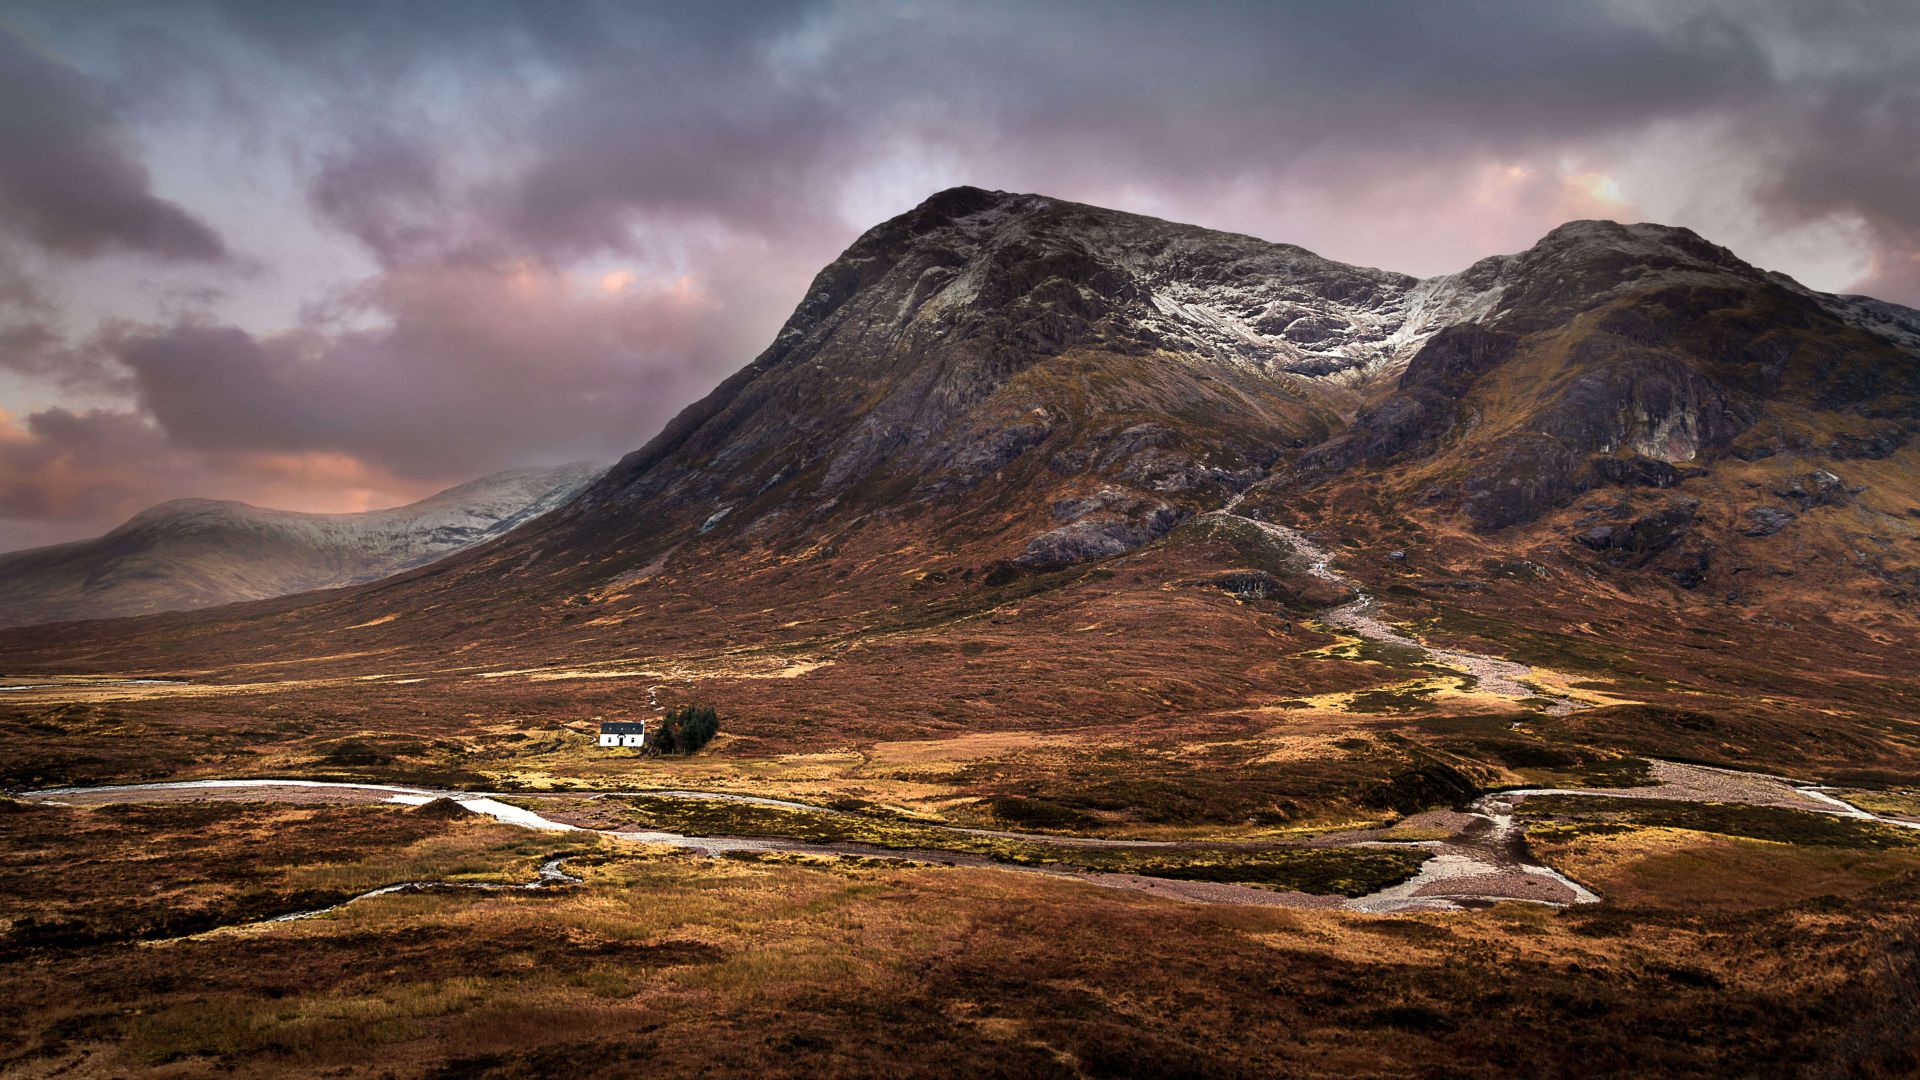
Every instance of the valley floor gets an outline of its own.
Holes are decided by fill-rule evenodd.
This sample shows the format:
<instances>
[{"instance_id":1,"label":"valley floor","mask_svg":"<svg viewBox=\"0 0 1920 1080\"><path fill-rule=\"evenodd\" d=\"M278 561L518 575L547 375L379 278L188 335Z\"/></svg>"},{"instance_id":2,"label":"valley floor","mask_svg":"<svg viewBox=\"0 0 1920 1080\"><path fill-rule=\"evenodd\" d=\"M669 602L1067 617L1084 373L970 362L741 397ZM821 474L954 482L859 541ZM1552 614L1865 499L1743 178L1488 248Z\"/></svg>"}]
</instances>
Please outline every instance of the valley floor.
<instances>
[{"instance_id":1,"label":"valley floor","mask_svg":"<svg viewBox=\"0 0 1920 1080\"><path fill-rule=\"evenodd\" d=\"M1914 1067L1920 1006L1920 805L1875 815L1826 793L1755 776L1655 762L1651 786L1496 793L1465 814L1416 814L1389 831L1323 834L1286 845L1125 842L942 828L773 800L682 793L504 796L323 783L219 782L55 790L4 803L0 1007L26 1035L0 1058L7 1075L280 1074L488 1076L737 1070L769 1075L1389 1075L1902 1074ZM1272 855L1368 851L1430 833L1448 837L1419 876L1399 885L1291 877L1183 894L1191 868L1257 881ZM1531 866L1523 829L1546 858L1601 892L1569 907L1499 900L1474 877L1426 872L1462 851L1510 851ZM1109 867L1091 874L1031 858L1035 852ZM749 838L705 841L665 826Z\"/></svg>"},{"instance_id":2,"label":"valley floor","mask_svg":"<svg viewBox=\"0 0 1920 1080\"><path fill-rule=\"evenodd\" d=\"M7 1076L211 1075L486 1076L679 1074L1124 1076L1907 1075L1920 1068L1920 733L1906 639L1823 625L1760 637L1741 615L1702 609L1697 625L1648 625L1627 648L1592 601L1490 582L1470 613L1380 574L1366 582L1325 543L1233 515L1203 515L1198 536L1107 564L764 632L697 623L681 637L627 643L405 642L381 619L189 668L60 642L1 685L0 899L0 1019L23 1035L0 1048ZM596 724L690 702L721 705L721 736L697 756L657 758L594 746ZM1322 571L1336 598L1302 611L1220 585L1245 545L1278 539ZM672 632L668 594L638 627Z\"/></svg>"},{"instance_id":3,"label":"valley floor","mask_svg":"<svg viewBox=\"0 0 1920 1080\"><path fill-rule=\"evenodd\" d=\"M1693 877L1750 873L1769 847L1789 847L1848 901L1741 895L1734 904L1544 906L1508 903L1469 913L1378 915L1181 902L1049 876L856 857L746 850L715 859L584 831L539 832L425 806L176 800L79 806L8 804L0 912L8 921L0 1006L16 1033L0 1061L8 1076L161 1074L523 1076L705 1073L721 1069L765 1075L1902 1075L1914 1068L1920 905L1915 850L1869 829L1781 841L1739 836L1785 825L1760 818L1566 832L1565 852L1592 842L1615 849L1607 859L1568 858L1607 890L1647 878L1649 860L1691 851ZM537 889L394 891L290 923L261 920L401 880L525 883L558 855L575 883Z\"/></svg>"}]
</instances>

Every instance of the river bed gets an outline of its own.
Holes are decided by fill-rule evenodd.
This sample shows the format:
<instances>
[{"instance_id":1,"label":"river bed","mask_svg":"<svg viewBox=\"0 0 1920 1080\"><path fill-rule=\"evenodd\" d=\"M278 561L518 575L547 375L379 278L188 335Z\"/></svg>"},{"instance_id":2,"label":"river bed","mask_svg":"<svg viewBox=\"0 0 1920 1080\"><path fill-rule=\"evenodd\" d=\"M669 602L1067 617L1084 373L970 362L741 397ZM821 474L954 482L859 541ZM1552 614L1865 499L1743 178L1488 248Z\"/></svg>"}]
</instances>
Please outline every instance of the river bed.
<instances>
[{"instance_id":1,"label":"river bed","mask_svg":"<svg viewBox=\"0 0 1920 1080\"><path fill-rule=\"evenodd\" d=\"M1463 811L1439 811L1417 816L1408 823L1442 825L1452 834L1445 840L1396 841L1375 831L1345 841L1334 835L1300 842L1300 846L1422 850L1431 856L1411 879L1371 894L1350 898L1279 891L1247 885L1154 878L1141 875L1009 864L975 854L935 849L902 849L850 842L821 843L776 837L697 836L662 830L588 830L509 801L553 796L590 798L614 793L531 793L465 792L380 784L292 779L223 779L48 789L24 793L25 799L77 806L187 798L270 798L292 802L422 804L440 798L452 799L467 810L519 828L557 832L595 831L620 841L663 846L705 854L776 853L868 857L1066 877L1102 886L1202 902L1352 910L1357 912L1456 911L1512 899L1561 906L1599 902L1592 890L1531 858L1513 811L1527 796L1558 794L1776 806L1918 828L1920 823L1873 814L1808 785L1773 776L1655 761L1653 784L1631 788L1533 788L1488 793ZM1069 847L1099 844L1171 849L1181 845L1171 841L1081 838L952 828L956 834L1000 836ZM647 791L630 794L751 803L828 814L848 813L799 802L721 792ZM542 888L566 877L555 860L543 868L540 880L525 886L485 886L495 888ZM409 881L367 892L365 896L459 884ZM325 910L281 917L308 918Z\"/></svg>"}]
</instances>

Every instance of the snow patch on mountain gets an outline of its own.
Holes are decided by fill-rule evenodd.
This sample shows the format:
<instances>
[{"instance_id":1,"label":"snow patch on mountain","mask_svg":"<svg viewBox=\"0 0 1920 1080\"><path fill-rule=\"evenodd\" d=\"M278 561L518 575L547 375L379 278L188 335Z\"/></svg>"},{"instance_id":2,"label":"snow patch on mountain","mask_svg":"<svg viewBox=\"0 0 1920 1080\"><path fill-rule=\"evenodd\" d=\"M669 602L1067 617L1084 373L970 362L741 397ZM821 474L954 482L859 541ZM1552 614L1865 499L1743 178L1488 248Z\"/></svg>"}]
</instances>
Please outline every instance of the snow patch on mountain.
<instances>
[{"instance_id":1,"label":"snow patch on mountain","mask_svg":"<svg viewBox=\"0 0 1920 1080\"><path fill-rule=\"evenodd\" d=\"M602 465L574 464L568 466L511 470L455 487L408 506L353 514L318 514L260 508L234 501L183 499L157 504L94 540L0 554L0 626L194 608L368 582L422 565L499 536L564 504L604 471Z\"/></svg>"}]
</instances>

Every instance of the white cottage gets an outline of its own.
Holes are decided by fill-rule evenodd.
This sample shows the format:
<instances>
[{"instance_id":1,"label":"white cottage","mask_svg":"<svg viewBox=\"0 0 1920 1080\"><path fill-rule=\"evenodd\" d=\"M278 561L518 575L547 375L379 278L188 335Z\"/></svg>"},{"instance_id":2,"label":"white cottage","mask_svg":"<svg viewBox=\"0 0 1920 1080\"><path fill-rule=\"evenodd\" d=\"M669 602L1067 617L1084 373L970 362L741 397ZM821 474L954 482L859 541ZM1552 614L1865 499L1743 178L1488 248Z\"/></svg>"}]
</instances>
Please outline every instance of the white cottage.
<instances>
[{"instance_id":1,"label":"white cottage","mask_svg":"<svg viewBox=\"0 0 1920 1080\"><path fill-rule=\"evenodd\" d=\"M604 747L621 747L638 748L645 745L646 723L639 721L631 722L601 722L597 745Z\"/></svg>"}]
</instances>

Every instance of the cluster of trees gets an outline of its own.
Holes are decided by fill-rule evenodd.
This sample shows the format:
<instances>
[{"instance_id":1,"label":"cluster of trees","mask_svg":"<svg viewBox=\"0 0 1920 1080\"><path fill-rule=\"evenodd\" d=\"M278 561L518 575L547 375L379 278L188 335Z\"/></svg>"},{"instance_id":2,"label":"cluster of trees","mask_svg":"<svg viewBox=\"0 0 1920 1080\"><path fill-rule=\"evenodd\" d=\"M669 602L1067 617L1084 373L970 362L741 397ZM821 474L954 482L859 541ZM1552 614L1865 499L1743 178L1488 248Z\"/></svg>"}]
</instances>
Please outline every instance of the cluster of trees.
<instances>
[{"instance_id":1,"label":"cluster of trees","mask_svg":"<svg viewBox=\"0 0 1920 1080\"><path fill-rule=\"evenodd\" d=\"M655 752L662 754L691 754L705 746L718 731L719 723L716 711L708 706L684 706L669 710L658 723L652 736L648 741Z\"/></svg>"}]
</instances>

